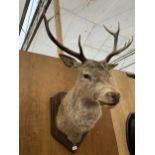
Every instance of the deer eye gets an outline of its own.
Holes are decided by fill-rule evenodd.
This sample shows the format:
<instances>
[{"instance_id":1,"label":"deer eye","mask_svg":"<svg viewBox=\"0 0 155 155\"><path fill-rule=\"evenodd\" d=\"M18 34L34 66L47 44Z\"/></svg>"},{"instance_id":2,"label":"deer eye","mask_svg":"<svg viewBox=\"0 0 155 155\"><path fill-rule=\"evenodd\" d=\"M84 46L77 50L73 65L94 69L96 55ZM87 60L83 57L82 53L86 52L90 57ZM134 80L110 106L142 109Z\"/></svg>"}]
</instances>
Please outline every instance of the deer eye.
<instances>
[{"instance_id":1,"label":"deer eye","mask_svg":"<svg viewBox=\"0 0 155 155\"><path fill-rule=\"evenodd\" d=\"M83 77L86 79L91 80L91 76L88 74L83 74Z\"/></svg>"}]
</instances>

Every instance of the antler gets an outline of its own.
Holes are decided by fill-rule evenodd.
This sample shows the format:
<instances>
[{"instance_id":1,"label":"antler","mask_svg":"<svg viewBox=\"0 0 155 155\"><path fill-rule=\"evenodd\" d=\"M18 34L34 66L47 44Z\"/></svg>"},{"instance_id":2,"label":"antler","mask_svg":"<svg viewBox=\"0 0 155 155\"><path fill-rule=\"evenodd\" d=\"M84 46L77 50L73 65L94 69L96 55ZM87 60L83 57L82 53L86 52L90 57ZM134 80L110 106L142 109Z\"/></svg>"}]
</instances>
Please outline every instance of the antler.
<instances>
[{"instance_id":1,"label":"antler","mask_svg":"<svg viewBox=\"0 0 155 155\"><path fill-rule=\"evenodd\" d=\"M117 45L118 39L120 29L119 22L118 24L118 30L115 32L113 32L110 30L105 26L104 27L106 30L107 31L114 37L114 43L113 50L105 59L106 62L109 62L112 57L119 54L129 47L133 41L133 37L132 35L132 39L125 43L123 47L119 49L117 49Z\"/></svg>"},{"instance_id":2,"label":"antler","mask_svg":"<svg viewBox=\"0 0 155 155\"><path fill-rule=\"evenodd\" d=\"M83 52L83 50L81 44L81 36L79 36L78 43L79 48L80 52L81 53L78 53L74 51L73 51L66 47L56 40L56 39L51 32L49 26L49 21L52 19L47 20L47 19L45 15L44 13L43 16L45 24L46 30L46 31L49 37L52 41L53 42L62 50L71 55L75 57L81 61L83 63L87 60L84 55Z\"/></svg>"}]
</instances>

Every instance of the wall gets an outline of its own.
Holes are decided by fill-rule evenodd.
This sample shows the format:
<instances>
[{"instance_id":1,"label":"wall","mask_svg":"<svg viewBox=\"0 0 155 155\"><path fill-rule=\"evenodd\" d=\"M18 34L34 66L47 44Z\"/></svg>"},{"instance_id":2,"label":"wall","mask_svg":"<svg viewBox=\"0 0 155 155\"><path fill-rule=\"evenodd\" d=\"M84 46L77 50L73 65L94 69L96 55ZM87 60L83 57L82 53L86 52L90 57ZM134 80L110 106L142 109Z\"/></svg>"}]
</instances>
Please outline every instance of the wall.
<instances>
[{"instance_id":1,"label":"wall","mask_svg":"<svg viewBox=\"0 0 155 155\"><path fill-rule=\"evenodd\" d=\"M67 155L72 154L54 139L51 135L51 130L50 105L50 97L54 95L60 91L68 91L73 85L75 81L76 75L76 71L67 68L63 64L59 59L26 52L20 52L20 155ZM103 116L92 130L88 134L78 150L75 154L80 155L104 155L102 154L111 155L128 155L128 151L126 146L125 139L124 127L125 119L128 113L129 112L134 110L134 81L126 76L123 72L113 71L113 81L114 85L120 89L122 97L121 103L117 107L110 111L103 108Z\"/></svg>"},{"instance_id":2,"label":"wall","mask_svg":"<svg viewBox=\"0 0 155 155\"><path fill-rule=\"evenodd\" d=\"M128 150L126 143L126 138L125 127L126 119L129 113L135 111L135 80L126 76L127 75L123 72L117 71L113 71L112 76L113 74L113 76L112 80L115 87L120 91L121 95L121 99L119 104L114 108L111 111L112 120L115 132L117 143L118 147L119 155L129 155Z\"/></svg>"}]
</instances>

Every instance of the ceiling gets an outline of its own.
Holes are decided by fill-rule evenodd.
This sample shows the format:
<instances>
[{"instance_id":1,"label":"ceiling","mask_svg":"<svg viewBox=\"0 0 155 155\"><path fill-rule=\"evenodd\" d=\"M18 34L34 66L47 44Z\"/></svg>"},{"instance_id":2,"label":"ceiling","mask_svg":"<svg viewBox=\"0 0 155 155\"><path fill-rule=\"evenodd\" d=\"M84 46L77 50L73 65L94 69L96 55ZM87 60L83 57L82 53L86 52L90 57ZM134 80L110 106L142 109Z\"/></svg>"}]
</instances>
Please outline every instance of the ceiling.
<instances>
[{"instance_id":1,"label":"ceiling","mask_svg":"<svg viewBox=\"0 0 155 155\"><path fill-rule=\"evenodd\" d=\"M118 44L118 47L122 47L126 41L128 41L132 36L135 38L135 0L60 0L60 4L61 20L63 36L63 44L68 47L78 52L78 47L77 43L79 34L81 34L81 38L82 44L86 57L92 59L96 60L100 60L104 59L107 54L112 50L113 44L113 37L104 29L103 24L112 30L116 31L118 26L118 21L120 24L120 32ZM51 42L47 36L43 22L42 22L28 50L28 51L45 55L49 56L53 56L57 57L57 49L55 45ZM125 51L120 55L113 58L112 61L119 62L117 69L130 72L135 72L135 57L134 53L135 45L134 40L132 45ZM25 4L25 0L20 0L19 3L19 18L21 19L23 9ZM49 18L54 15L54 7L52 2L49 7L46 14ZM50 24L51 31L55 34L55 24L53 19ZM126 55L126 59L124 56L120 60L122 54L122 56Z\"/></svg>"}]
</instances>

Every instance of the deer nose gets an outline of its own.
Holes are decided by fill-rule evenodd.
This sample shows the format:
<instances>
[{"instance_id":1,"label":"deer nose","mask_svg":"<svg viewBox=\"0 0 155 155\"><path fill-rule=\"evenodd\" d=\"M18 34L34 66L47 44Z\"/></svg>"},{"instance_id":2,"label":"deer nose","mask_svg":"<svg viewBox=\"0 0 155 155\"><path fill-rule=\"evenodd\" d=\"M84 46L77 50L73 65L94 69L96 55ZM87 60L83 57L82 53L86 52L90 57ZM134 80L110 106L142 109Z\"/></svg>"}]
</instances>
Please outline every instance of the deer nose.
<instances>
[{"instance_id":1,"label":"deer nose","mask_svg":"<svg viewBox=\"0 0 155 155\"><path fill-rule=\"evenodd\" d=\"M111 104L117 104L119 102L120 98L120 93L112 91L109 92L108 91L106 95Z\"/></svg>"}]
</instances>

